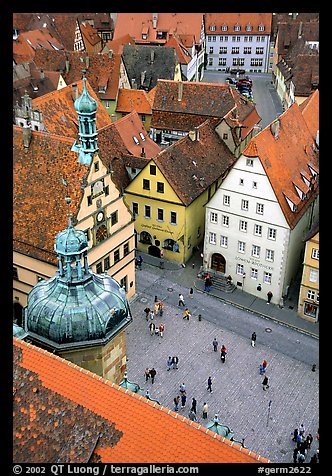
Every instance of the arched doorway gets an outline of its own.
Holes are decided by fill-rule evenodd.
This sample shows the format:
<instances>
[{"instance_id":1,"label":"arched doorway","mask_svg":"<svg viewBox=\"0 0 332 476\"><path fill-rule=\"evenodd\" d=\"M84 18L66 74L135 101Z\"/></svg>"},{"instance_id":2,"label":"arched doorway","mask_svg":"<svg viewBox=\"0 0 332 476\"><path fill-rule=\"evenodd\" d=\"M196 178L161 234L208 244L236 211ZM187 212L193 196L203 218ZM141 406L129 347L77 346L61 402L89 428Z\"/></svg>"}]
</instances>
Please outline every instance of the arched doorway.
<instances>
[{"instance_id":1,"label":"arched doorway","mask_svg":"<svg viewBox=\"0 0 332 476\"><path fill-rule=\"evenodd\" d=\"M152 256L158 257L159 259L160 255L160 248L159 248L156 246L152 245L148 247L148 254Z\"/></svg>"},{"instance_id":2,"label":"arched doorway","mask_svg":"<svg viewBox=\"0 0 332 476\"><path fill-rule=\"evenodd\" d=\"M211 268L216 271L224 274L225 272L226 262L225 258L222 255L218 253L214 253L212 256L211 263Z\"/></svg>"}]
</instances>

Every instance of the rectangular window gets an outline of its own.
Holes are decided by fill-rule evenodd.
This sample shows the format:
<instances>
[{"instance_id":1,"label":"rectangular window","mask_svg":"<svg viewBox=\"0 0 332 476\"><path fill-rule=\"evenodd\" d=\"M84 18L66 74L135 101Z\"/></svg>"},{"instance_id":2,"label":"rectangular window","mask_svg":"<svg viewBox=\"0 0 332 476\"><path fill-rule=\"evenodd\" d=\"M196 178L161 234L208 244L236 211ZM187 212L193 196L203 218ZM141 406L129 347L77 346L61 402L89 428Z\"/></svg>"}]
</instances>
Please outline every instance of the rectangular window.
<instances>
[{"instance_id":1,"label":"rectangular window","mask_svg":"<svg viewBox=\"0 0 332 476\"><path fill-rule=\"evenodd\" d=\"M88 229L84 230L84 231L87 241L89 241L91 237L90 232L90 231L91 230Z\"/></svg>"},{"instance_id":2,"label":"rectangular window","mask_svg":"<svg viewBox=\"0 0 332 476\"><path fill-rule=\"evenodd\" d=\"M122 288L124 288L127 293L127 276L126 276L120 280L120 284Z\"/></svg>"},{"instance_id":3,"label":"rectangular window","mask_svg":"<svg viewBox=\"0 0 332 476\"><path fill-rule=\"evenodd\" d=\"M255 189L257 189L257 182L255 181L252 182L252 187Z\"/></svg>"},{"instance_id":4,"label":"rectangular window","mask_svg":"<svg viewBox=\"0 0 332 476\"><path fill-rule=\"evenodd\" d=\"M150 165L150 175L156 175L156 165Z\"/></svg>"},{"instance_id":5,"label":"rectangular window","mask_svg":"<svg viewBox=\"0 0 332 476\"><path fill-rule=\"evenodd\" d=\"M272 250L266 249L266 255L265 259L268 261L272 261L273 263L274 259L274 251Z\"/></svg>"},{"instance_id":6,"label":"rectangular window","mask_svg":"<svg viewBox=\"0 0 332 476\"><path fill-rule=\"evenodd\" d=\"M92 204L92 196L91 195L87 197L87 202L88 206L91 206Z\"/></svg>"},{"instance_id":7,"label":"rectangular window","mask_svg":"<svg viewBox=\"0 0 332 476\"><path fill-rule=\"evenodd\" d=\"M209 48L209 54L213 54L213 48L211 45Z\"/></svg>"},{"instance_id":8,"label":"rectangular window","mask_svg":"<svg viewBox=\"0 0 332 476\"><path fill-rule=\"evenodd\" d=\"M120 250L118 249L114 251L114 264L120 261Z\"/></svg>"},{"instance_id":9,"label":"rectangular window","mask_svg":"<svg viewBox=\"0 0 332 476\"><path fill-rule=\"evenodd\" d=\"M249 201L244 199L242 199L241 205L241 209L247 211L248 211L249 207Z\"/></svg>"},{"instance_id":10,"label":"rectangular window","mask_svg":"<svg viewBox=\"0 0 332 476\"><path fill-rule=\"evenodd\" d=\"M267 272L264 272L264 283L269 284L271 284L272 276L272 274Z\"/></svg>"},{"instance_id":11,"label":"rectangular window","mask_svg":"<svg viewBox=\"0 0 332 476\"><path fill-rule=\"evenodd\" d=\"M138 215L139 213L139 207L138 203L134 202L132 204L132 209L134 216L134 217Z\"/></svg>"},{"instance_id":12,"label":"rectangular window","mask_svg":"<svg viewBox=\"0 0 332 476\"><path fill-rule=\"evenodd\" d=\"M160 208L158 208L157 211L157 220L160 221L164 221L164 210Z\"/></svg>"},{"instance_id":13,"label":"rectangular window","mask_svg":"<svg viewBox=\"0 0 332 476\"><path fill-rule=\"evenodd\" d=\"M240 220L239 227L240 231L247 232L247 223L246 221Z\"/></svg>"},{"instance_id":14,"label":"rectangular window","mask_svg":"<svg viewBox=\"0 0 332 476\"><path fill-rule=\"evenodd\" d=\"M94 170L95 172L99 171L99 161L96 161L94 164Z\"/></svg>"},{"instance_id":15,"label":"rectangular window","mask_svg":"<svg viewBox=\"0 0 332 476\"><path fill-rule=\"evenodd\" d=\"M252 167L253 167L253 159L247 158L246 161L246 165Z\"/></svg>"},{"instance_id":16,"label":"rectangular window","mask_svg":"<svg viewBox=\"0 0 332 476\"><path fill-rule=\"evenodd\" d=\"M254 268L251 268L250 278L251 277L253 279L257 279L258 277L258 270Z\"/></svg>"},{"instance_id":17,"label":"rectangular window","mask_svg":"<svg viewBox=\"0 0 332 476\"><path fill-rule=\"evenodd\" d=\"M160 193L164 193L164 183L160 182L157 182L157 192Z\"/></svg>"},{"instance_id":18,"label":"rectangular window","mask_svg":"<svg viewBox=\"0 0 332 476\"><path fill-rule=\"evenodd\" d=\"M308 290L307 294L307 298L313 300L315 299L315 291L311 290Z\"/></svg>"},{"instance_id":19,"label":"rectangular window","mask_svg":"<svg viewBox=\"0 0 332 476\"><path fill-rule=\"evenodd\" d=\"M210 232L209 235L209 243L212 244L216 244L216 233Z\"/></svg>"},{"instance_id":20,"label":"rectangular window","mask_svg":"<svg viewBox=\"0 0 332 476\"><path fill-rule=\"evenodd\" d=\"M214 212L210 212L210 222L213 223L217 224L218 222L218 214Z\"/></svg>"},{"instance_id":21,"label":"rectangular window","mask_svg":"<svg viewBox=\"0 0 332 476\"><path fill-rule=\"evenodd\" d=\"M220 246L223 247L227 248L228 246L228 237L224 236L221 236L220 239Z\"/></svg>"},{"instance_id":22,"label":"rectangular window","mask_svg":"<svg viewBox=\"0 0 332 476\"><path fill-rule=\"evenodd\" d=\"M110 258L108 255L104 260L104 269L105 271L109 269L110 267Z\"/></svg>"},{"instance_id":23,"label":"rectangular window","mask_svg":"<svg viewBox=\"0 0 332 476\"><path fill-rule=\"evenodd\" d=\"M319 249L317 249L313 248L312 251L311 257L314 259L320 260L319 259Z\"/></svg>"},{"instance_id":24,"label":"rectangular window","mask_svg":"<svg viewBox=\"0 0 332 476\"><path fill-rule=\"evenodd\" d=\"M170 223L174 225L178 224L177 223L177 214L176 212L172 212L171 210L170 215Z\"/></svg>"},{"instance_id":25,"label":"rectangular window","mask_svg":"<svg viewBox=\"0 0 332 476\"><path fill-rule=\"evenodd\" d=\"M262 236L262 225L256 224L254 226L254 235L258 236Z\"/></svg>"},{"instance_id":26,"label":"rectangular window","mask_svg":"<svg viewBox=\"0 0 332 476\"><path fill-rule=\"evenodd\" d=\"M237 264L236 269L236 273L239 275L243 276L244 274L244 265L242 264Z\"/></svg>"},{"instance_id":27,"label":"rectangular window","mask_svg":"<svg viewBox=\"0 0 332 476\"><path fill-rule=\"evenodd\" d=\"M104 190L105 196L108 196L109 194L109 185L108 185L106 186L105 186Z\"/></svg>"},{"instance_id":28,"label":"rectangular window","mask_svg":"<svg viewBox=\"0 0 332 476\"><path fill-rule=\"evenodd\" d=\"M223 198L223 204L226 206L230 206L230 196L226 195L224 195Z\"/></svg>"},{"instance_id":29,"label":"rectangular window","mask_svg":"<svg viewBox=\"0 0 332 476\"><path fill-rule=\"evenodd\" d=\"M146 190L150 190L150 181L147 179L143 179L143 189Z\"/></svg>"},{"instance_id":30,"label":"rectangular window","mask_svg":"<svg viewBox=\"0 0 332 476\"><path fill-rule=\"evenodd\" d=\"M151 207L149 205L145 205L144 213L144 217L147 218L151 218Z\"/></svg>"},{"instance_id":31,"label":"rectangular window","mask_svg":"<svg viewBox=\"0 0 332 476\"><path fill-rule=\"evenodd\" d=\"M244 184L244 179L240 178L239 183L239 185L243 186Z\"/></svg>"},{"instance_id":32,"label":"rectangular window","mask_svg":"<svg viewBox=\"0 0 332 476\"><path fill-rule=\"evenodd\" d=\"M252 245L252 256L255 257L259 258L260 256L260 246L254 245Z\"/></svg>"},{"instance_id":33,"label":"rectangular window","mask_svg":"<svg viewBox=\"0 0 332 476\"><path fill-rule=\"evenodd\" d=\"M130 242L124 244L124 256L127 256L128 255L130 251L129 247L129 243Z\"/></svg>"},{"instance_id":34,"label":"rectangular window","mask_svg":"<svg viewBox=\"0 0 332 476\"><path fill-rule=\"evenodd\" d=\"M238 242L238 252L243 253L245 253L245 242L239 241Z\"/></svg>"},{"instance_id":35,"label":"rectangular window","mask_svg":"<svg viewBox=\"0 0 332 476\"><path fill-rule=\"evenodd\" d=\"M268 234L267 238L272 240L276 240L276 236L277 230L273 228L268 228Z\"/></svg>"},{"instance_id":36,"label":"rectangular window","mask_svg":"<svg viewBox=\"0 0 332 476\"><path fill-rule=\"evenodd\" d=\"M318 270L310 269L309 274L309 281L312 282L318 282Z\"/></svg>"},{"instance_id":37,"label":"rectangular window","mask_svg":"<svg viewBox=\"0 0 332 476\"><path fill-rule=\"evenodd\" d=\"M118 221L118 211L116 211L112 213L111 216L111 224L112 226L116 224Z\"/></svg>"},{"instance_id":38,"label":"rectangular window","mask_svg":"<svg viewBox=\"0 0 332 476\"><path fill-rule=\"evenodd\" d=\"M257 203L256 208L256 213L259 214L263 214L264 212L264 205L260 203Z\"/></svg>"},{"instance_id":39,"label":"rectangular window","mask_svg":"<svg viewBox=\"0 0 332 476\"><path fill-rule=\"evenodd\" d=\"M96 264L96 272L97 274L101 274L102 272L102 263L100 262Z\"/></svg>"},{"instance_id":40,"label":"rectangular window","mask_svg":"<svg viewBox=\"0 0 332 476\"><path fill-rule=\"evenodd\" d=\"M222 224L227 227L229 226L229 217L225 215L222 215Z\"/></svg>"}]
</instances>

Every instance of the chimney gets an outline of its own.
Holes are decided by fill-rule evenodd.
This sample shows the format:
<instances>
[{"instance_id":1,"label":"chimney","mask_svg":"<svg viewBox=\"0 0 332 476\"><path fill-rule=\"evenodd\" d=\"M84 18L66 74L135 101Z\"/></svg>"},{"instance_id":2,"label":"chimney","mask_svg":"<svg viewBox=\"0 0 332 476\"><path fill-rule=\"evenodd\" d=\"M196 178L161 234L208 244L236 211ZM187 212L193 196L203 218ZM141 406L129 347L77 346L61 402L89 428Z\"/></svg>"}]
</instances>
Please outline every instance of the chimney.
<instances>
[{"instance_id":1,"label":"chimney","mask_svg":"<svg viewBox=\"0 0 332 476\"><path fill-rule=\"evenodd\" d=\"M140 78L141 88L143 84L146 76L146 71L142 71L141 74Z\"/></svg>"},{"instance_id":2,"label":"chimney","mask_svg":"<svg viewBox=\"0 0 332 476\"><path fill-rule=\"evenodd\" d=\"M198 127L194 127L194 129L189 131L188 136L189 134L189 138L194 142L195 141L199 141L199 132Z\"/></svg>"},{"instance_id":3,"label":"chimney","mask_svg":"<svg viewBox=\"0 0 332 476\"><path fill-rule=\"evenodd\" d=\"M117 115L113 113L112 115L111 113L111 119L112 123L116 122L117 118Z\"/></svg>"},{"instance_id":4,"label":"chimney","mask_svg":"<svg viewBox=\"0 0 332 476\"><path fill-rule=\"evenodd\" d=\"M113 51L111 48L108 53L109 60L110 59L112 59L113 55Z\"/></svg>"},{"instance_id":5,"label":"chimney","mask_svg":"<svg viewBox=\"0 0 332 476\"><path fill-rule=\"evenodd\" d=\"M31 140L32 134L31 130L31 126L29 125L24 125L23 128L23 142L24 148L29 148L29 147Z\"/></svg>"},{"instance_id":6,"label":"chimney","mask_svg":"<svg viewBox=\"0 0 332 476\"><path fill-rule=\"evenodd\" d=\"M73 83L71 87L72 89L72 98L74 102L78 97L78 88L77 83Z\"/></svg>"},{"instance_id":7,"label":"chimney","mask_svg":"<svg viewBox=\"0 0 332 476\"><path fill-rule=\"evenodd\" d=\"M158 13L152 13L152 23L153 29L156 29L157 27L158 17Z\"/></svg>"},{"instance_id":8,"label":"chimney","mask_svg":"<svg viewBox=\"0 0 332 476\"><path fill-rule=\"evenodd\" d=\"M141 152L141 157L145 158L146 156L144 147L142 147Z\"/></svg>"},{"instance_id":9,"label":"chimney","mask_svg":"<svg viewBox=\"0 0 332 476\"><path fill-rule=\"evenodd\" d=\"M44 80L45 78L45 74L43 70L40 70L40 80Z\"/></svg>"},{"instance_id":10,"label":"chimney","mask_svg":"<svg viewBox=\"0 0 332 476\"><path fill-rule=\"evenodd\" d=\"M90 56L86 55L86 70L88 70L89 66L89 57Z\"/></svg>"},{"instance_id":11,"label":"chimney","mask_svg":"<svg viewBox=\"0 0 332 476\"><path fill-rule=\"evenodd\" d=\"M195 139L193 140L198 141L199 141L199 131L198 127L194 127Z\"/></svg>"},{"instance_id":12,"label":"chimney","mask_svg":"<svg viewBox=\"0 0 332 476\"><path fill-rule=\"evenodd\" d=\"M277 138L278 140L278 136L280 124L280 120L278 119L277 119L270 124L270 128L271 132L276 140Z\"/></svg>"},{"instance_id":13,"label":"chimney","mask_svg":"<svg viewBox=\"0 0 332 476\"><path fill-rule=\"evenodd\" d=\"M302 20L299 24L298 37L299 38L303 37L302 36L303 28L303 24Z\"/></svg>"},{"instance_id":14,"label":"chimney","mask_svg":"<svg viewBox=\"0 0 332 476\"><path fill-rule=\"evenodd\" d=\"M69 73L70 67L70 63L68 59L65 61L65 69L66 73Z\"/></svg>"},{"instance_id":15,"label":"chimney","mask_svg":"<svg viewBox=\"0 0 332 476\"><path fill-rule=\"evenodd\" d=\"M183 83L181 80L177 82L179 83L178 87L178 101L181 101L182 100L183 90Z\"/></svg>"},{"instance_id":16,"label":"chimney","mask_svg":"<svg viewBox=\"0 0 332 476\"><path fill-rule=\"evenodd\" d=\"M150 60L151 64L153 64L155 55L155 51L153 50L151 50L150 55Z\"/></svg>"}]
</instances>

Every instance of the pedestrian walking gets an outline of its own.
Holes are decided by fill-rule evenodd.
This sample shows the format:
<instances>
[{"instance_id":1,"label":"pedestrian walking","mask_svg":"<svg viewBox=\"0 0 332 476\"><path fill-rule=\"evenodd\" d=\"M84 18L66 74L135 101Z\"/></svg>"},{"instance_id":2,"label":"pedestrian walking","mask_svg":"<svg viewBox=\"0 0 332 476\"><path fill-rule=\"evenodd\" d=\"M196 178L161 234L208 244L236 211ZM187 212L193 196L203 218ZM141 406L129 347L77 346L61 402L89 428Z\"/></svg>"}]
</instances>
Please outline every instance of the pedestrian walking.
<instances>
[{"instance_id":1,"label":"pedestrian walking","mask_svg":"<svg viewBox=\"0 0 332 476\"><path fill-rule=\"evenodd\" d=\"M174 398L174 411L178 412L176 411L178 411L178 407L180 399L180 397L178 396Z\"/></svg>"},{"instance_id":2,"label":"pedestrian walking","mask_svg":"<svg viewBox=\"0 0 332 476\"><path fill-rule=\"evenodd\" d=\"M165 327L163 323L162 322L159 326L159 333L160 337L163 337L163 334Z\"/></svg>"},{"instance_id":3,"label":"pedestrian walking","mask_svg":"<svg viewBox=\"0 0 332 476\"><path fill-rule=\"evenodd\" d=\"M138 257L137 263L138 261L138 266L139 270L142 270L143 259L141 255Z\"/></svg>"},{"instance_id":4,"label":"pedestrian walking","mask_svg":"<svg viewBox=\"0 0 332 476\"><path fill-rule=\"evenodd\" d=\"M273 296L272 292L270 291L268 291L267 296L267 304L270 304L271 300Z\"/></svg>"},{"instance_id":5,"label":"pedestrian walking","mask_svg":"<svg viewBox=\"0 0 332 476\"><path fill-rule=\"evenodd\" d=\"M256 339L257 337L255 332L253 332L251 338L251 346L254 347L255 347Z\"/></svg>"},{"instance_id":6,"label":"pedestrian walking","mask_svg":"<svg viewBox=\"0 0 332 476\"><path fill-rule=\"evenodd\" d=\"M151 369L147 368L145 370L145 377L147 383L150 377L150 370Z\"/></svg>"},{"instance_id":7,"label":"pedestrian walking","mask_svg":"<svg viewBox=\"0 0 332 476\"><path fill-rule=\"evenodd\" d=\"M150 311L151 311L149 307L146 307L144 310L144 312L146 316L146 319L148 322L149 316Z\"/></svg>"},{"instance_id":8,"label":"pedestrian walking","mask_svg":"<svg viewBox=\"0 0 332 476\"><path fill-rule=\"evenodd\" d=\"M305 428L303 423L301 423L299 430L300 435L303 437L305 432Z\"/></svg>"},{"instance_id":9,"label":"pedestrian walking","mask_svg":"<svg viewBox=\"0 0 332 476\"><path fill-rule=\"evenodd\" d=\"M296 438L297 449L298 448L299 450L302 442L302 438L303 439L301 434L299 432Z\"/></svg>"},{"instance_id":10,"label":"pedestrian walking","mask_svg":"<svg viewBox=\"0 0 332 476\"><path fill-rule=\"evenodd\" d=\"M218 346L218 342L216 338L217 337L215 337L212 343L213 345L213 349L216 353L217 352Z\"/></svg>"},{"instance_id":11,"label":"pedestrian walking","mask_svg":"<svg viewBox=\"0 0 332 476\"><path fill-rule=\"evenodd\" d=\"M189 319L191 315L190 312L188 308L187 309L186 307L185 312L183 316L183 320L184 319L190 320Z\"/></svg>"},{"instance_id":12,"label":"pedestrian walking","mask_svg":"<svg viewBox=\"0 0 332 476\"><path fill-rule=\"evenodd\" d=\"M186 394L186 387L184 383L183 382L180 386L180 393L182 396L185 392Z\"/></svg>"},{"instance_id":13,"label":"pedestrian walking","mask_svg":"<svg viewBox=\"0 0 332 476\"><path fill-rule=\"evenodd\" d=\"M193 298L193 288L191 287L189 291L189 297L192 298Z\"/></svg>"},{"instance_id":14,"label":"pedestrian walking","mask_svg":"<svg viewBox=\"0 0 332 476\"><path fill-rule=\"evenodd\" d=\"M225 363L225 360L227 352L222 348L221 347L221 352L220 356L222 363Z\"/></svg>"},{"instance_id":15,"label":"pedestrian walking","mask_svg":"<svg viewBox=\"0 0 332 476\"><path fill-rule=\"evenodd\" d=\"M297 428L295 429L294 429L292 441L296 442L297 440L297 436L299 433Z\"/></svg>"},{"instance_id":16,"label":"pedestrian walking","mask_svg":"<svg viewBox=\"0 0 332 476\"><path fill-rule=\"evenodd\" d=\"M189 414L188 416L191 421L193 421L197 422L197 418L196 413L191 410L190 409Z\"/></svg>"},{"instance_id":17,"label":"pedestrian walking","mask_svg":"<svg viewBox=\"0 0 332 476\"><path fill-rule=\"evenodd\" d=\"M311 445L313 441L313 437L311 433L309 433L306 438L308 450L309 449L311 448Z\"/></svg>"},{"instance_id":18,"label":"pedestrian walking","mask_svg":"<svg viewBox=\"0 0 332 476\"><path fill-rule=\"evenodd\" d=\"M179 301L178 305L181 306L185 307L184 297L180 292L179 297Z\"/></svg>"},{"instance_id":19,"label":"pedestrian walking","mask_svg":"<svg viewBox=\"0 0 332 476\"><path fill-rule=\"evenodd\" d=\"M203 415L203 419L207 419L208 413L208 404L205 402L204 402L202 410Z\"/></svg>"},{"instance_id":20,"label":"pedestrian walking","mask_svg":"<svg viewBox=\"0 0 332 476\"><path fill-rule=\"evenodd\" d=\"M212 284L212 279L209 277L208 276L205 280L205 290L206 292L210 292Z\"/></svg>"},{"instance_id":21,"label":"pedestrian walking","mask_svg":"<svg viewBox=\"0 0 332 476\"><path fill-rule=\"evenodd\" d=\"M303 453L299 452L298 455L297 462L299 463L303 463L305 460L305 455Z\"/></svg>"},{"instance_id":22,"label":"pedestrian walking","mask_svg":"<svg viewBox=\"0 0 332 476\"><path fill-rule=\"evenodd\" d=\"M164 304L161 300L158 305L159 310L159 314L161 318L163 315L164 308Z\"/></svg>"},{"instance_id":23,"label":"pedestrian walking","mask_svg":"<svg viewBox=\"0 0 332 476\"><path fill-rule=\"evenodd\" d=\"M197 402L195 398L193 396L192 400L191 411L195 413L196 415L197 411Z\"/></svg>"},{"instance_id":24,"label":"pedestrian walking","mask_svg":"<svg viewBox=\"0 0 332 476\"><path fill-rule=\"evenodd\" d=\"M296 447L293 452L293 462L296 463L297 463L298 459L298 455L299 451Z\"/></svg>"},{"instance_id":25,"label":"pedestrian walking","mask_svg":"<svg viewBox=\"0 0 332 476\"><path fill-rule=\"evenodd\" d=\"M260 375L264 375L264 371L265 372L263 364L260 364L259 370L260 374Z\"/></svg>"},{"instance_id":26,"label":"pedestrian walking","mask_svg":"<svg viewBox=\"0 0 332 476\"><path fill-rule=\"evenodd\" d=\"M172 364L172 358L173 357L169 356L167 362L167 370L168 372L171 368Z\"/></svg>"},{"instance_id":27,"label":"pedestrian walking","mask_svg":"<svg viewBox=\"0 0 332 476\"><path fill-rule=\"evenodd\" d=\"M157 318L159 311L159 303L157 303L159 302L155 303L154 309L154 313Z\"/></svg>"},{"instance_id":28,"label":"pedestrian walking","mask_svg":"<svg viewBox=\"0 0 332 476\"><path fill-rule=\"evenodd\" d=\"M268 385L269 380L267 376L265 374L265 376L262 383L264 392L267 388L269 388L269 383Z\"/></svg>"},{"instance_id":29,"label":"pedestrian walking","mask_svg":"<svg viewBox=\"0 0 332 476\"><path fill-rule=\"evenodd\" d=\"M174 369L178 369L178 364L179 360L177 356L173 356L172 359L173 370Z\"/></svg>"},{"instance_id":30,"label":"pedestrian walking","mask_svg":"<svg viewBox=\"0 0 332 476\"><path fill-rule=\"evenodd\" d=\"M209 390L211 394L212 392L212 379L210 375L207 382L208 387L207 385L207 390Z\"/></svg>"},{"instance_id":31,"label":"pedestrian walking","mask_svg":"<svg viewBox=\"0 0 332 476\"><path fill-rule=\"evenodd\" d=\"M153 385L154 381L156 375L156 371L153 367L150 371L150 375L152 383Z\"/></svg>"},{"instance_id":32,"label":"pedestrian walking","mask_svg":"<svg viewBox=\"0 0 332 476\"><path fill-rule=\"evenodd\" d=\"M156 327L153 321L151 321L149 325L150 330L150 334L151 336L154 335L155 331L155 327Z\"/></svg>"},{"instance_id":33,"label":"pedestrian walking","mask_svg":"<svg viewBox=\"0 0 332 476\"><path fill-rule=\"evenodd\" d=\"M159 326L155 326L155 335L158 335L159 333Z\"/></svg>"},{"instance_id":34,"label":"pedestrian walking","mask_svg":"<svg viewBox=\"0 0 332 476\"><path fill-rule=\"evenodd\" d=\"M265 373L267 365L267 361L264 359L262 364L264 372Z\"/></svg>"},{"instance_id":35,"label":"pedestrian walking","mask_svg":"<svg viewBox=\"0 0 332 476\"><path fill-rule=\"evenodd\" d=\"M151 309L148 316L148 320L150 320L150 321L154 319L154 311L152 310Z\"/></svg>"},{"instance_id":36,"label":"pedestrian walking","mask_svg":"<svg viewBox=\"0 0 332 476\"><path fill-rule=\"evenodd\" d=\"M185 407L187 396L186 398L186 393L183 393L181 396L181 408L184 408Z\"/></svg>"}]
</instances>

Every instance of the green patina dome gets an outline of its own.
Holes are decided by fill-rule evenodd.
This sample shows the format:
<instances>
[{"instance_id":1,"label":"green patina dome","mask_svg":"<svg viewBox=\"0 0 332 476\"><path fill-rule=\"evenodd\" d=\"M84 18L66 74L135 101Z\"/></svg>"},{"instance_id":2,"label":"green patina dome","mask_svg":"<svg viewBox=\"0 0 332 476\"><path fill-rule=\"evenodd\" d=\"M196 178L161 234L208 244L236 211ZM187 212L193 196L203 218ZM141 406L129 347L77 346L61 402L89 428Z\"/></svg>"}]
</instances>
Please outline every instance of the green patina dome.
<instances>
[{"instance_id":1,"label":"green patina dome","mask_svg":"<svg viewBox=\"0 0 332 476\"><path fill-rule=\"evenodd\" d=\"M84 232L85 231L77 230L71 226L65 230L58 233L54 247L57 254L66 255L68 254L71 255L81 254L83 251L88 250L88 244L86 236Z\"/></svg>"},{"instance_id":2,"label":"green patina dome","mask_svg":"<svg viewBox=\"0 0 332 476\"><path fill-rule=\"evenodd\" d=\"M84 85L82 94L75 100L74 104L75 110L76 110L78 114L95 114L97 110L98 106L97 101L94 99L92 97L88 92L86 86L86 78L84 77L83 79Z\"/></svg>"}]
</instances>

